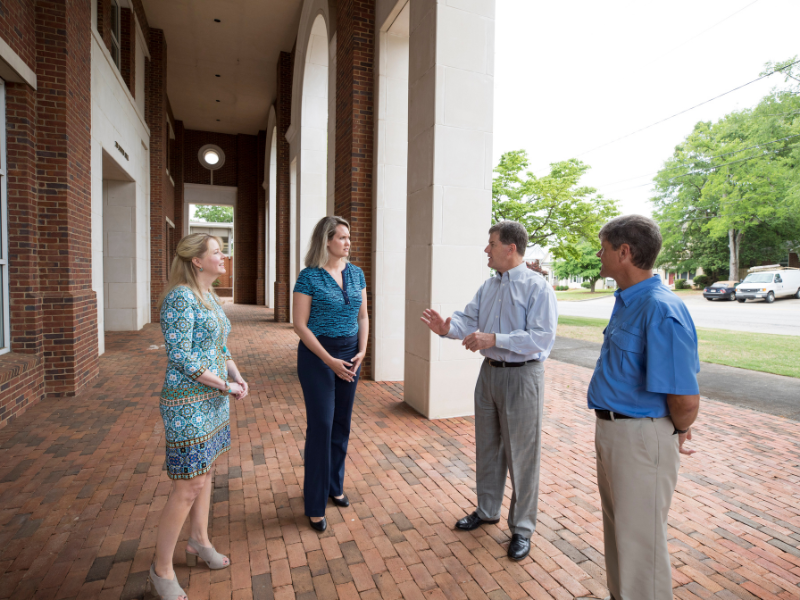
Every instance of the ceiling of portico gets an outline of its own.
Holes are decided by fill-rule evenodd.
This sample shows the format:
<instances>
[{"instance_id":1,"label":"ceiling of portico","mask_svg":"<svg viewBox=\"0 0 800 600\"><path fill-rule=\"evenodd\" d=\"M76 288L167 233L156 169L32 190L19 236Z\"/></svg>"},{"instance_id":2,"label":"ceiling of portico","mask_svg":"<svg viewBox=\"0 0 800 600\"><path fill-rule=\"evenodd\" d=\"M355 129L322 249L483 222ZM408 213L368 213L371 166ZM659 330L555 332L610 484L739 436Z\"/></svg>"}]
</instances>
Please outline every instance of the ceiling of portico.
<instances>
[{"instance_id":1,"label":"ceiling of portico","mask_svg":"<svg viewBox=\"0 0 800 600\"><path fill-rule=\"evenodd\" d=\"M269 108L276 99L276 68L280 50L290 52L297 36L302 0L143 0L149 26L164 30L167 46L167 93L176 119L184 121L185 128L235 134L239 133L254 134L267 126Z\"/></svg>"}]
</instances>

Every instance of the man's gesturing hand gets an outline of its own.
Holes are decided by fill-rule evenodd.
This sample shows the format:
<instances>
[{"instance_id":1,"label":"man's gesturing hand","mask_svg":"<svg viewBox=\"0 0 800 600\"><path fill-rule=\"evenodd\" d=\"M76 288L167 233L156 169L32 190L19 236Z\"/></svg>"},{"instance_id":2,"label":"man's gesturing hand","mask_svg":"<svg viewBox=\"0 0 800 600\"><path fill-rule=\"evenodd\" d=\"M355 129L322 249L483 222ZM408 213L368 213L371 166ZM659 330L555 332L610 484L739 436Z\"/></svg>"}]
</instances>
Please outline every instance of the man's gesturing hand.
<instances>
[{"instance_id":1,"label":"man's gesturing hand","mask_svg":"<svg viewBox=\"0 0 800 600\"><path fill-rule=\"evenodd\" d=\"M426 309L423 313L421 320L424 323L435 333L439 335L444 335L449 334L451 318L444 320L438 312L432 309Z\"/></svg>"},{"instance_id":2,"label":"man's gesturing hand","mask_svg":"<svg viewBox=\"0 0 800 600\"><path fill-rule=\"evenodd\" d=\"M468 350L474 352L495 346L496 342L496 337L494 333L486 333L476 332L467 336L462 343Z\"/></svg>"}]
</instances>

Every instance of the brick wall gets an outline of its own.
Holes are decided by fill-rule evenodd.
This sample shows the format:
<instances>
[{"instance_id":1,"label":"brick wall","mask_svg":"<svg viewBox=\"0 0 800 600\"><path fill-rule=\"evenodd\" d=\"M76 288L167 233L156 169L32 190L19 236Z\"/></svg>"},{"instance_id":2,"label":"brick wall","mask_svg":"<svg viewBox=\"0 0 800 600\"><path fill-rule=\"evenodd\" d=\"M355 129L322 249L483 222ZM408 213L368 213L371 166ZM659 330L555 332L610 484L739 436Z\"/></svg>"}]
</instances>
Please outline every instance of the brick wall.
<instances>
[{"instance_id":1,"label":"brick wall","mask_svg":"<svg viewBox=\"0 0 800 600\"><path fill-rule=\"evenodd\" d=\"M351 261L364 270L367 286L368 311L371 319L373 311L372 240L373 235L372 218L374 139L374 31L375 27L374 0L340 0L337 4L336 124L335 167L335 213L350 221L352 242ZM363 367L363 377L371 378L371 353L369 349ZM374 338L374 327L370 332L370 346Z\"/></svg>"},{"instance_id":2,"label":"brick wall","mask_svg":"<svg viewBox=\"0 0 800 600\"><path fill-rule=\"evenodd\" d=\"M175 199L175 214L181 213L184 200L183 183L211 185L210 171L201 164L198 157L199 149L207 144L214 144L220 147L225 155L225 164L214 172L213 185L238 187L238 194L234 222L235 257L234 266L234 302L244 304L258 304L259 224L259 204L264 202L264 191L262 187L264 153L258 148L266 143L263 131L258 136L242 134L237 135L195 130L184 130L181 124L182 140L176 151L182 156L182 180L179 199Z\"/></svg>"},{"instance_id":3,"label":"brick wall","mask_svg":"<svg viewBox=\"0 0 800 600\"><path fill-rule=\"evenodd\" d=\"M289 323L290 280L290 148L285 136L291 122L292 84L294 61L294 49L291 54L284 52L280 53L277 69L277 97L276 106L277 128L276 203L276 281L274 285L275 303L274 318L276 322Z\"/></svg>"},{"instance_id":4,"label":"brick wall","mask_svg":"<svg viewBox=\"0 0 800 600\"><path fill-rule=\"evenodd\" d=\"M234 302L238 304L257 304L257 292L256 288L258 259L257 250L258 223L257 222L260 182L258 178L259 168L257 163L259 155L257 146L258 136L239 134L237 138L237 151L238 193L234 224L235 253Z\"/></svg>"},{"instance_id":5,"label":"brick wall","mask_svg":"<svg viewBox=\"0 0 800 600\"><path fill-rule=\"evenodd\" d=\"M11 353L0 357L0 428L44 396L43 331L42 299L39 284L37 229L36 158L36 92L24 84L6 83L7 179L8 209L9 275ZM30 25L35 21L31 13ZM19 29L26 28L23 21Z\"/></svg>"},{"instance_id":6,"label":"brick wall","mask_svg":"<svg viewBox=\"0 0 800 600\"><path fill-rule=\"evenodd\" d=\"M177 243L183 235L184 227L184 215L183 211L184 193L184 161L183 154L184 150L185 130L184 125L182 121L174 121L176 138L174 141L170 171L172 173L175 184L174 192L173 209L175 228L174 244L171 250L171 256L174 257L176 249Z\"/></svg>"},{"instance_id":7,"label":"brick wall","mask_svg":"<svg viewBox=\"0 0 800 600\"><path fill-rule=\"evenodd\" d=\"M36 54L35 43L35 2L28 0L6 0L0 3L0 36L21 58L29 68L35 69L35 58Z\"/></svg>"},{"instance_id":8,"label":"brick wall","mask_svg":"<svg viewBox=\"0 0 800 600\"><path fill-rule=\"evenodd\" d=\"M256 254L257 259L256 270L256 304L262 306L266 305L265 291L266 243L266 227L267 195L263 184L268 176L265 172L266 138L266 131L260 131L258 135L257 146L258 151L257 162L258 171L256 184L258 192Z\"/></svg>"},{"instance_id":9,"label":"brick wall","mask_svg":"<svg viewBox=\"0 0 800 600\"><path fill-rule=\"evenodd\" d=\"M162 30L150 28L149 47L151 57L146 66L145 87L145 115L147 124L150 130L150 234L151 249L150 253L151 287L151 320L159 323L160 317L158 299L166 284L168 274L165 267L166 261L166 216L174 210L174 196L169 188L169 181L166 175L166 146L168 135L166 124L166 96L167 50L166 41Z\"/></svg>"},{"instance_id":10,"label":"brick wall","mask_svg":"<svg viewBox=\"0 0 800 600\"><path fill-rule=\"evenodd\" d=\"M38 242L39 246L40 286L42 295L44 372L45 393L50 396L72 396L99 373L96 296L91 287L91 63L91 0L75 0L64 2L39 0L36 5L36 69L38 86L36 109L37 145Z\"/></svg>"},{"instance_id":11,"label":"brick wall","mask_svg":"<svg viewBox=\"0 0 800 600\"><path fill-rule=\"evenodd\" d=\"M222 167L214 171L213 185L237 186L238 171L237 166L238 148L236 135L194 130L186 130L185 134L184 161L184 179L185 183L209 185L211 181L210 171L201 164L198 158L198 153L201 147L207 144L214 144L220 147L225 155L225 162Z\"/></svg>"}]
</instances>

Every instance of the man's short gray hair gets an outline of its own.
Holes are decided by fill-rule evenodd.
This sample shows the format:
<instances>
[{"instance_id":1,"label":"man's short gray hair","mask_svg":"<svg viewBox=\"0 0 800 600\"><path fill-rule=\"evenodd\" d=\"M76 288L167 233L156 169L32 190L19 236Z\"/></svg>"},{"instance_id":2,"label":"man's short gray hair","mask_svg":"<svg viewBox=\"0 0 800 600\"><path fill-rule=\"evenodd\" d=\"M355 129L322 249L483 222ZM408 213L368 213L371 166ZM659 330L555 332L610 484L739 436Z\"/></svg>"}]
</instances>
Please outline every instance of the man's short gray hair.
<instances>
[{"instance_id":1,"label":"man's short gray hair","mask_svg":"<svg viewBox=\"0 0 800 600\"><path fill-rule=\"evenodd\" d=\"M599 232L599 238L608 242L616 251L623 244L627 244L631 252L632 264L640 269L647 270L652 269L662 245L662 238L658 224L652 219L639 215L626 215L615 218L604 225Z\"/></svg>"},{"instance_id":2,"label":"man's short gray hair","mask_svg":"<svg viewBox=\"0 0 800 600\"><path fill-rule=\"evenodd\" d=\"M489 230L489 235L496 232L498 233L500 242L505 245L515 244L517 253L524 258L528 242L528 235L524 226L518 222L510 221L501 221L494 225Z\"/></svg>"}]
</instances>

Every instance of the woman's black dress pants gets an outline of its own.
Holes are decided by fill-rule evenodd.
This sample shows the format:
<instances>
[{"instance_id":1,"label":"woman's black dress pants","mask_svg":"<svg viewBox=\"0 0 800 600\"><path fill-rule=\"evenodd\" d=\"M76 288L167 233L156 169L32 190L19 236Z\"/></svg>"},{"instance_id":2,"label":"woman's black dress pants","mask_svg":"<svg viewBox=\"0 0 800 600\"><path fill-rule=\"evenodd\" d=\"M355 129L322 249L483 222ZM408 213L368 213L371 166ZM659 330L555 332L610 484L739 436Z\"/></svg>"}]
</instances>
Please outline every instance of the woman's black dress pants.
<instances>
[{"instance_id":1,"label":"woman's black dress pants","mask_svg":"<svg viewBox=\"0 0 800 600\"><path fill-rule=\"evenodd\" d=\"M300 341L298 348L298 374L304 396L307 418L307 426L304 456L305 467L304 490L305 514L310 517L324 517L328 496L342 496L346 457L350 430L352 411L360 367L353 382L348 382L337 377L332 370ZM331 356L350 362L358 352L358 335L333 339L319 335L318 340Z\"/></svg>"}]
</instances>

